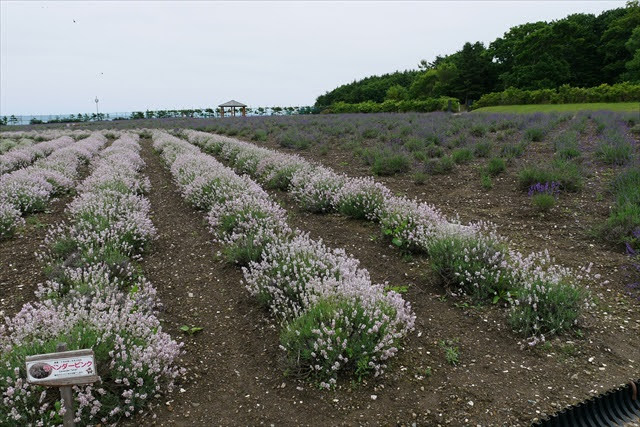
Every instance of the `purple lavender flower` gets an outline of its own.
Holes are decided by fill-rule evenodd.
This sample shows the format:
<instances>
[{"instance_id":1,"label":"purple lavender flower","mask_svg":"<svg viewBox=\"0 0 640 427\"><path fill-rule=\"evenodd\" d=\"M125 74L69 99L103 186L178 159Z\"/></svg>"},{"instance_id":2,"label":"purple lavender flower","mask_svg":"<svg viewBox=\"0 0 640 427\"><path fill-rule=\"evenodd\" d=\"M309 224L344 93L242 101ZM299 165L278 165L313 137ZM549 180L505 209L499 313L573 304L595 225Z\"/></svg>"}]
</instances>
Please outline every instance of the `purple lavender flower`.
<instances>
[{"instance_id":1,"label":"purple lavender flower","mask_svg":"<svg viewBox=\"0 0 640 427\"><path fill-rule=\"evenodd\" d=\"M543 194L550 195L556 198L559 196L560 190L560 185L558 182L552 181L553 182L538 183L531 185L527 194L531 197L538 194Z\"/></svg>"}]
</instances>

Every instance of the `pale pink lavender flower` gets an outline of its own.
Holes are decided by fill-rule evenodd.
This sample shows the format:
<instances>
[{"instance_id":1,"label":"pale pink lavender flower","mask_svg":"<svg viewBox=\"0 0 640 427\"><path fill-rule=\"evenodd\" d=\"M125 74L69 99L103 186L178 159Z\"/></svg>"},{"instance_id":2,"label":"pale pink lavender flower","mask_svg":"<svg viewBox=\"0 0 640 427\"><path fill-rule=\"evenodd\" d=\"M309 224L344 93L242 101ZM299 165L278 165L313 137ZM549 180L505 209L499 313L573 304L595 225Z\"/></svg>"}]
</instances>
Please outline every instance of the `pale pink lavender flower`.
<instances>
[{"instance_id":1,"label":"pale pink lavender flower","mask_svg":"<svg viewBox=\"0 0 640 427\"><path fill-rule=\"evenodd\" d=\"M329 249L320 241L313 240L307 234L300 234L289 240L278 240L265 246L261 261L251 263L243 272L247 288L252 295L256 296L261 303L267 306L276 318L284 321L295 318L315 302L318 296L326 294L324 283L333 278L332 286L339 285L343 282L361 279L368 282L369 276L367 271L359 267L359 261L347 255L343 249Z\"/></svg>"},{"instance_id":2,"label":"pale pink lavender flower","mask_svg":"<svg viewBox=\"0 0 640 427\"><path fill-rule=\"evenodd\" d=\"M74 143L73 137L63 136L54 140L46 141L20 149L13 150L0 156L0 175L29 165L39 158L47 156L56 150Z\"/></svg>"},{"instance_id":3,"label":"pale pink lavender flower","mask_svg":"<svg viewBox=\"0 0 640 427\"><path fill-rule=\"evenodd\" d=\"M336 209L345 215L359 219L366 219L372 221L379 221L378 216L388 199L392 197L391 191L381 184L375 181L370 177L364 177L362 178L350 178L346 179L343 185L334 195L333 203Z\"/></svg>"},{"instance_id":4,"label":"pale pink lavender flower","mask_svg":"<svg viewBox=\"0 0 640 427\"><path fill-rule=\"evenodd\" d=\"M21 215L20 211L13 205L2 199L0 199L0 240L6 238L11 237L17 228L24 226L25 222Z\"/></svg>"},{"instance_id":5,"label":"pale pink lavender flower","mask_svg":"<svg viewBox=\"0 0 640 427\"><path fill-rule=\"evenodd\" d=\"M334 201L336 193L344 186L346 179L345 175L339 175L323 167L316 167L314 168L303 168L298 170L293 174L289 190L295 199L302 208L311 212L320 213L324 213L332 211L334 207Z\"/></svg>"}]
</instances>

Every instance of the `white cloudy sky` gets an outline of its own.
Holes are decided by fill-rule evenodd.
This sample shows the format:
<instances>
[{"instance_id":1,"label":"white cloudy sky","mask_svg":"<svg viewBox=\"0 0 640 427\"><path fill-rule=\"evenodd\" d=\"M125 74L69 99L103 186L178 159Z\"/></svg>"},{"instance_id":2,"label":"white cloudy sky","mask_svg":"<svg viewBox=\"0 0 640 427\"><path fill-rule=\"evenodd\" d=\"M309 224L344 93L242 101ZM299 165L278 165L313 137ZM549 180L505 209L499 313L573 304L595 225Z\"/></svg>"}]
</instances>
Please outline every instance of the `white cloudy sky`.
<instances>
[{"instance_id":1,"label":"white cloudy sky","mask_svg":"<svg viewBox=\"0 0 640 427\"><path fill-rule=\"evenodd\" d=\"M276 2L68 1L0 1L0 115L92 112L95 107L93 100L98 95L102 112L115 112L136 110L210 107L233 98L253 106L282 105L312 105L317 96L341 84L373 74L416 68L420 59L432 59L437 55L455 52L467 41L490 42L515 25L538 20L554 20L576 12L596 13L625 5L623 1L524 1L326 2Z\"/></svg>"}]
</instances>

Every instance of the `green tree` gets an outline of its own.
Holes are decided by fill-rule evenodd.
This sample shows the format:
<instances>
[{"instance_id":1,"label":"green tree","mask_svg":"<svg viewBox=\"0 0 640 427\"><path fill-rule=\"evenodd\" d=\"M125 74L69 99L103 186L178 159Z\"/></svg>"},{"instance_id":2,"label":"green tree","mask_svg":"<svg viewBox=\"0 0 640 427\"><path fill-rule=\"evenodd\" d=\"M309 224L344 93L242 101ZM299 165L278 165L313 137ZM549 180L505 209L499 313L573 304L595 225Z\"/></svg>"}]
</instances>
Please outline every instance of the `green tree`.
<instances>
[{"instance_id":1,"label":"green tree","mask_svg":"<svg viewBox=\"0 0 640 427\"><path fill-rule=\"evenodd\" d=\"M632 60L634 55L627 49L626 44L631 37L633 32L640 24L640 6L638 1L630 1L618 16L611 20L601 37L601 52L604 57L602 71L604 75L604 82L610 83L621 80L621 76L626 70L626 63Z\"/></svg>"},{"instance_id":2,"label":"green tree","mask_svg":"<svg viewBox=\"0 0 640 427\"><path fill-rule=\"evenodd\" d=\"M407 99L408 93L408 89L398 84L397 84L388 88L385 96L385 100L389 100L398 101Z\"/></svg>"},{"instance_id":3,"label":"green tree","mask_svg":"<svg viewBox=\"0 0 640 427\"><path fill-rule=\"evenodd\" d=\"M416 77L410 87L409 92L409 96L413 99L422 99L427 98L432 96L435 87L438 82L438 75L436 69L429 69Z\"/></svg>"},{"instance_id":4,"label":"green tree","mask_svg":"<svg viewBox=\"0 0 640 427\"><path fill-rule=\"evenodd\" d=\"M640 82L640 25L633 30L633 31L631 36L625 45L626 49L634 56L624 65L627 71L622 76L622 80L634 82Z\"/></svg>"},{"instance_id":5,"label":"green tree","mask_svg":"<svg viewBox=\"0 0 640 427\"><path fill-rule=\"evenodd\" d=\"M480 41L473 44L467 42L460 51L455 53L450 59L457 69L457 73L451 73L450 88L446 87L447 83L442 82L448 95L454 96L462 100L467 101L473 99L477 100L482 94L493 91L496 84L497 71L492 61L492 57L485 47ZM442 72L441 74L442 80L445 80Z\"/></svg>"}]
</instances>

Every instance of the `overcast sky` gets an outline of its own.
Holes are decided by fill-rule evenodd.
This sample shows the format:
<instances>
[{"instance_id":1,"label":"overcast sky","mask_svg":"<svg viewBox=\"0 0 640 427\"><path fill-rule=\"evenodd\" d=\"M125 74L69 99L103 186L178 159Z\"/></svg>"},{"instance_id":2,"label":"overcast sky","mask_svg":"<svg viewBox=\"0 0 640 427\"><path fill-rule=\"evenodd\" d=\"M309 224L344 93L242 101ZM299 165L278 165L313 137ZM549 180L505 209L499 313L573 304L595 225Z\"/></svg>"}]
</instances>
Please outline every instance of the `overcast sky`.
<instances>
[{"instance_id":1,"label":"overcast sky","mask_svg":"<svg viewBox=\"0 0 640 427\"><path fill-rule=\"evenodd\" d=\"M0 115L74 113L95 111L94 97L98 96L102 113L153 109L207 108L232 99L254 106L312 105L317 96L340 85L369 75L416 68L420 59L432 60L436 55L454 53L467 41L489 43L515 25L538 20L556 20L572 13L593 13L624 6L624 1L599 1L335 2L174 2L170 1L116 2L1 1Z\"/></svg>"}]
</instances>

